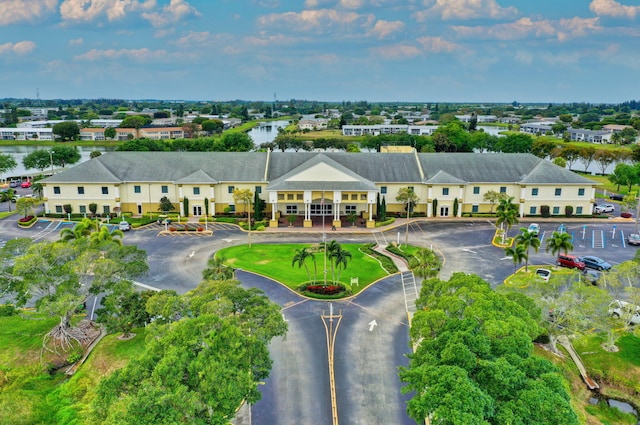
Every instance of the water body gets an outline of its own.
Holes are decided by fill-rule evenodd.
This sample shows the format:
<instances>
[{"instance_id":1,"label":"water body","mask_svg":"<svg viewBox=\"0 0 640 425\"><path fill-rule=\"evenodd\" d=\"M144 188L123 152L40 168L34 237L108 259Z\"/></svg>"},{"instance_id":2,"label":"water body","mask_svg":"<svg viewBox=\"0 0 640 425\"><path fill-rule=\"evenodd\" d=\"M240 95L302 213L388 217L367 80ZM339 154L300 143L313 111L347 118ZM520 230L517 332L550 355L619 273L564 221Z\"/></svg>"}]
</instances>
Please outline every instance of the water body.
<instances>
[{"instance_id":1,"label":"water body","mask_svg":"<svg viewBox=\"0 0 640 425\"><path fill-rule=\"evenodd\" d=\"M6 173L0 175L0 181L11 177L24 176L36 174L40 174L40 169L27 169L23 166L22 162L25 156L34 151L39 150L44 150L48 151L52 149L55 150L55 146L14 145L12 146L6 146L0 145L0 153L4 154L8 154L12 156L18 164L16 168ZM77 148L81 156L79 162L73 165L69 165L65 168L68 168L89 160L91 152L98 151L105 153L114 149L113 147L97 146L93 147L87 146L83 146Z\"/></svg>"},{"instance_id":2,"label":"water body","mask_svg":"<svg viewBox=\"0 0 640 425\"><path fill-rule=\"evenodd\" d=\"M281 120L274 121L262 122L257 126L251 129L247 134L251 137L253 141L255 146L259 146L264 143L272 143L278 134L278 128L284 128L289 125L289 121Z\"/></svg>"}]
</instances>

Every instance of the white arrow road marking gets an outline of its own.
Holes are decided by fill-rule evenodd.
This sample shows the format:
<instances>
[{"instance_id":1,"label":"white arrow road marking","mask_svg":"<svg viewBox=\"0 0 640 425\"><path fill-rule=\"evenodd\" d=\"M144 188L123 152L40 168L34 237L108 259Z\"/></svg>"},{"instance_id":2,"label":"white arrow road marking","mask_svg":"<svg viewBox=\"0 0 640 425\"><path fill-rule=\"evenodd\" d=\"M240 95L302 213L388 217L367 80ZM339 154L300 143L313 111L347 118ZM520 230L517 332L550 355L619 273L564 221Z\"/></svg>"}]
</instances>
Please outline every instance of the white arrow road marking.
<instances>
[{"instance_id":1,"label":"white arrow road marking","mask_svg":"<svg viewBox=\"0 0 640 425\"><path fill-rule=\"evenodd\" d=\"M373 331L374 327L377 326L377 323L375 319L373 320L372 321L368 323L369 327L369 330L370 332Z\"/></svg>"},{"instance_id":2,"label":"white arrow road marking","mask_svg":"<svg viewBox=\"0 0 640 425\"><path fill-rule=\"evenodd\" d=\"M233 239L223 239L225 242L230 243L235 240Z\"/></svg>"},{"instance_id":3,"label":"white arrow road marking","mask_svg":"<svg viewBox=\"0 0 640 425\"><path fill-rule=\"evenodd\" d=\"M196 252L197 251L193 251L189 254L189 258L195 257L194 256Z\"/></svg>"},{"instance_id":4,"label":"white arrow road marking","mask_svg":"<svg viewBox=\"0 0 640 425\"><path fill-rule=\"evenodd\" d=\"M504 257L500 259L501 261L506 260L510 260L513 258L509 256L506 257Z\"/></svg>"},{"instance_id":5,"label":"white arrow road marking","mask_svg":"<svg viewBox=\"0 0 640 425\"><path fill-rule=\"evenodd\" d=\"M466 252L472 253L475 254L478 252L465 248L461 249Z\"/></svg>"}]
</instances>

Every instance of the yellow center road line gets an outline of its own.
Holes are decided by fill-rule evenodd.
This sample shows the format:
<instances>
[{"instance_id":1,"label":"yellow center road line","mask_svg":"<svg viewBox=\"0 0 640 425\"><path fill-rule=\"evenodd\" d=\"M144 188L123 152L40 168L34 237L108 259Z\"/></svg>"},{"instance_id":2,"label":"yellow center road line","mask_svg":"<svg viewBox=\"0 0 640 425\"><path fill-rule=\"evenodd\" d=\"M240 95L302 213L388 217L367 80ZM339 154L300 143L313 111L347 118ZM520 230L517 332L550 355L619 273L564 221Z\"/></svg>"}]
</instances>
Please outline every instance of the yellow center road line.
<instances>
[{"instance_id":1,"label":"yellow center road line","mask_svg":"<svg viewBox=\"0 0 640 425\"><path fill-rule=\"evenodd\" d=\"M327 343L330 385L333 425L338 425L337 401L335 384L334 361L334 348L335 338L343 315L326 315L322 314L321 318L324 324ZM334 319L338 320L334 328Z\"/></svg>"}]
</instances>

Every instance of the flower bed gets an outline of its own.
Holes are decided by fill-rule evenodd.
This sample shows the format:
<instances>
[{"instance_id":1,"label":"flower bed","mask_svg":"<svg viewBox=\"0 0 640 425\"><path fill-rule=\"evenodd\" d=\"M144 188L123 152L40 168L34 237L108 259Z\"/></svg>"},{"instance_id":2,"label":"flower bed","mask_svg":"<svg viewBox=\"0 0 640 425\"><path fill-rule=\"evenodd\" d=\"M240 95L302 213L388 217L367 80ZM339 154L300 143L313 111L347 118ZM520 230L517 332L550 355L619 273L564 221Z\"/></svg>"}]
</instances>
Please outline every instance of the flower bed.
<instances>
[{"instance_id":1,"label":"flower bed","mask_svg":"<svg viewBox=\"0 0 640 425\"><path fill-rule=\"evenodd\" d=\"M305 289L306 291L322 295L335 295L340 293L344 291L344 287L337 285L307 285Z\"/></svg>"},{"instance_id":2,"label":"flower bed","mask_svg":"<svg viewBox=\"0 0 640 425\"><path fill-rule=\"evenodd\" d=\"M37 217L36 217L32 215L28 215L30 216L20 218L18 221L18 225L24 227L28 227L32 225L37 221Z\"/></svg>"}]
</instances>

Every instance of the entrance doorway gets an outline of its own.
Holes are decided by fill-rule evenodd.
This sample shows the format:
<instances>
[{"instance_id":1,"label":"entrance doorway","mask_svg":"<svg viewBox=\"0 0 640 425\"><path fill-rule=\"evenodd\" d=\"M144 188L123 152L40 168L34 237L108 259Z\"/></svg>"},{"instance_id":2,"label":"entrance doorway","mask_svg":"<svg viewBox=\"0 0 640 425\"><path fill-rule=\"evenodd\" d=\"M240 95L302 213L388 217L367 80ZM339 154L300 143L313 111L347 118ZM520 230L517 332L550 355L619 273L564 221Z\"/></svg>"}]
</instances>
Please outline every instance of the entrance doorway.
<instances>
[{"instance_id":1,"label":"entrance doorway","mask_svg":"<svg viewBox=\"0 0 640 425\"><path fill-rule=\"evenodd\" d=\"M440 216L443 217L448 217L449 215L449 207L447 206L441 206L440 209Z\"/></svg>"},{"instance_id":2,"label":"entrance doorway","mask_svg":"<svg viewBox=\"0 0 640 425\"><path fill-rule=\"evenodd\" d=\"M196 206L193 206L193 216L201 216L202 214L202 207L198 205L194 205Z\"/></svg>"}]
</instances>

